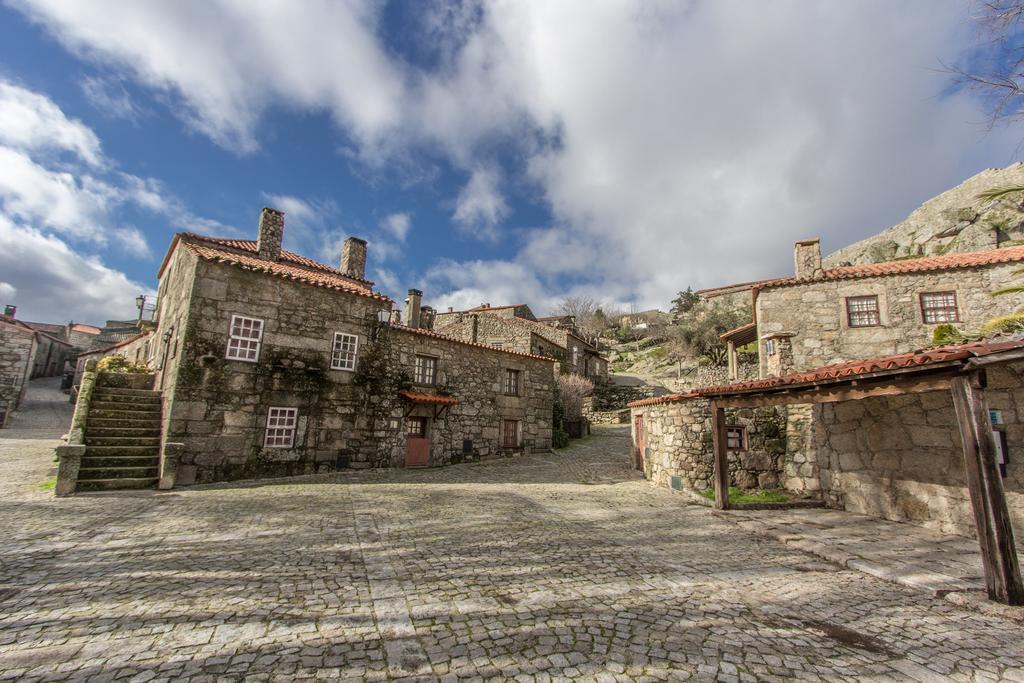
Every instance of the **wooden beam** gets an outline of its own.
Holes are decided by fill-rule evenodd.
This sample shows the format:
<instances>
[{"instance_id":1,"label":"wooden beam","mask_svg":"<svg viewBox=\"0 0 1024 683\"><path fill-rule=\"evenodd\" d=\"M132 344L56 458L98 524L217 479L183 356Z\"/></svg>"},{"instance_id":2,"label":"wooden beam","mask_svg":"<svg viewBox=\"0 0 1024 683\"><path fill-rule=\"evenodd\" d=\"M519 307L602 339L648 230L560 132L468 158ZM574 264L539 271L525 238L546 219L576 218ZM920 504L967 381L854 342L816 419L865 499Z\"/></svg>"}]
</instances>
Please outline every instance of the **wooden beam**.
<instances>
[{"instance_id":1,"label":"wooden beam","mask_svg":"<svg viewBox=\"0 0 1024 683\"><path fill-rule=\"evenodd\" d=\"M713 470L715 497L715 508L724 510L729 508L728 492L729 474L728 469L725 415L723 406L714 401L710 404L712 420L714 466Z\"/></svg>"},{"instance_id":2,"label":"wooden beam","mask_svg":"<svg viewBox=\"0 0 1024 683\"><path fill-rule=\"evenodd\" d=\"M988 594L990 599L1010 605L1024 605L1024 590L1001 477L995 457L996 450L987 403L984 392L984 376L976 372L969 375L953 378L951 391L962 440L968 488L970 495L982 557Z\"/></svg>"},{"instance_id":3,"label":"wooden beam","mask_svg":"<svg viewBox=\"0 0 1024 683\"><path fill-rule=\"evenodd\" d=\"M841 385L828 385L790 390L780 389L770 393L756 393L724 396L714 399L725 407L740 408L800 404L830 403L871 398L881 396L913 394L950 389L950 375L943 375L869 382L859 379L850 381Z\"/></svg>"},{"instance_id":4,"label":"wooden beam","mask_svg":"<svg viewBox=\"0 0 1024 683\"><path fill-rule=\"evenodd\" d=\"M735 343L731 339L727 341L728 376L729 380L736 380L738 377L738 363L736 347Z\"/></svg>"}]
</instances>

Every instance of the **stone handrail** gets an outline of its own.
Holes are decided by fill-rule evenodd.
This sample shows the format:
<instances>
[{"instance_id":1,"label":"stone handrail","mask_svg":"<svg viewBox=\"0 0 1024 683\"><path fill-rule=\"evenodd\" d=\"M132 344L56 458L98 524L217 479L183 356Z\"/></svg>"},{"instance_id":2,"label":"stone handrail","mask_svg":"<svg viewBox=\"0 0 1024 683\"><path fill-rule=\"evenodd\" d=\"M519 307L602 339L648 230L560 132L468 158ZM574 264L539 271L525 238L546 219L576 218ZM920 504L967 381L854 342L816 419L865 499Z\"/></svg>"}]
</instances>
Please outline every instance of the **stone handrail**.
<instances>
[{"instance_id":1,"label":"stone handrail","mask_svg":"<svg viewBox=\"0 0 1024 683\"><path fill-rule=\"evenodd\" d=\"M62 497L72 495L75 491L82 457L85 453L84 432L88 416L91 397L97 380L96 360L91 360L86 363L85 369L79 389L70 430L68 434L66 443L55 448L58 464L57 482L55 488L55 496Z\"/></svg>"}]
</instances>

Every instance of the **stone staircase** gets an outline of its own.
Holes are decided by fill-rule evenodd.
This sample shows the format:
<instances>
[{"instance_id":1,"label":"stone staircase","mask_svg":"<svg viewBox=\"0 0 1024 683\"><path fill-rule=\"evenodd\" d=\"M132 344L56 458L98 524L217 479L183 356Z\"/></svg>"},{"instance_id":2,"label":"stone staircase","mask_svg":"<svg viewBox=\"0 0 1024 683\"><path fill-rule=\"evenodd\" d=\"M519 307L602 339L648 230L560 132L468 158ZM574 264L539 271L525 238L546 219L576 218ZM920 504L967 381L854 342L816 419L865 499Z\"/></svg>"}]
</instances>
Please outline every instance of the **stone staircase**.
<instances>
[{"instance_id":1,"label":"stone staircase","mask_svg":"<svg viewBox=\"0 0 1024 683\"><path fill-rule=\"evenodd\" d=\"M92 393L84 433L85 451L78 474L76 491L92 491L151 488L158 483L161 424L161 392L147 389L123 388L96 385Z\"/></svg>"}]
</instances>

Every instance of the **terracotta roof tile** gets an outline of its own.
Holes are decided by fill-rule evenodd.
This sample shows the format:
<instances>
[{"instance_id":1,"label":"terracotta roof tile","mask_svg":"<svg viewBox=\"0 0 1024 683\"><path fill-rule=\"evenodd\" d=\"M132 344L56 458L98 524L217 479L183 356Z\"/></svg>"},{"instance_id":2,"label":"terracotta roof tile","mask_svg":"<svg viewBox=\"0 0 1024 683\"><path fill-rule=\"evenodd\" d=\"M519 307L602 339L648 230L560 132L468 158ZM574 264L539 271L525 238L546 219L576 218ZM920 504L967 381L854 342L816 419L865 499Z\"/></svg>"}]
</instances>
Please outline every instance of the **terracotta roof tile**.
<instances>
[{"instance_id":1,"label":"terracotta roof tile","mask_svg":"<svg viewBox=\"0 0 1024 683\"><path fill-rule=\"evenodd\" d=\"M479 343L472 342L426 329L409 327L391 323L390 327L395 330L461 344L467 346L505 353L508 354L551 362L557 362L557 360L549 357L520 352Z\"/></svg>"},{"instance_id":2,"label":"terracotta roof tile","mask_svg":"<svg viewBox=\"0 0 1024 683\"><path fill-rule=\"evenodd\" d=\"M399 395L404 398L417 403L440 405L456 405L460 402L456 398L449 396L444 396L436 394L424 393L409 391L400 391Z\"/></svg>"},{"instance_id":3,"label":"terracotta roof tile","mask_svg":"<svg viewBox=\"0 0 1024 683\"><path fill-rule=\"evenodd\" d=\"M336 269L296 253L286 250L281 250L281 257L282 261L305 267L339 275L372 286L372 281L343 274ZM192 240L198 240L254 254L258 254L257 240L244 240L225 238L217 238L191 233L182 233L182 237L187 237Z\"/></svg>"},{"instance_id":4,"label":"terracotta roof tile","mask_svg":"<svg viewBox=\"0 0 1024 683\"><path fill-rule=\"evenodd\" d=\"M314 269L285 262L262 259L255 255L243 254L220 247L208 238L194 239L190 234L182 234L182 244L205 260L233 265L248 270L267 273L279 277L362 296L383 302L392 303L391 299L381 294L373 292L371 288L351 278L324 266Z\"/></svg>"},{"instance_id":5,"label":"terracotta roof tile","mask_svg":"<svg viewBox=\"0 0 1024 683\"><path fill-rule=\"evenodd\" d=\"M976 252L969 252L882 262L838 267L825 270L821 276L812 280L801 280L794 277L789 277L763 281L755 285L755 289L764 289L825 281L845 280L966 268L1024 261L1024 245Z\"/></svg>"},{"instance_id":6,"label":"terracotta roof tile","mask_svg":"<svg viewBox=\"0 0 1024 683\"><path fill-rule=\"evenodd\" d=\"M710 397L748 393L772 389L833 382L898 370L963 361L996 353L1024 348L1024 339L998 342L973 342L968 344L940 347L909 353L866 359L820 367L809 371L789 374L783 376L701 388L684 393L647 399L630 403L628 407L636 407L673 402L699 397Z\"/></svg>"}]
</instances>

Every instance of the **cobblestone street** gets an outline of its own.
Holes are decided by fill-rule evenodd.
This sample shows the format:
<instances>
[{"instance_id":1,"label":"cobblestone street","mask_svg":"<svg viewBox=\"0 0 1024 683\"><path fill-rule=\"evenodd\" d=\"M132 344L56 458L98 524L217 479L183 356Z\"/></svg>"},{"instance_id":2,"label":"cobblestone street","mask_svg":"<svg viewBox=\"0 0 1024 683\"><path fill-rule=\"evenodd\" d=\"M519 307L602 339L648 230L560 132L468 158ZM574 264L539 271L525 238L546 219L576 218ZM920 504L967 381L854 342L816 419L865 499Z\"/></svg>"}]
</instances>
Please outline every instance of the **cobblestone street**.
<instances>
[{"instance_id":1,"label":"cobblestone street","mask_svg":"<svg viewBox=\"0 0 1024 683\"><path fill-rule=\"evenodd\" d=\"M242 679L313 677L383 680L403 677L612 680L766 680L796 678L808 680L1024 680L1024 643L1018 623L967 611L940 599L817 559L650 486L627 468L628 430L608 428L560 453L426 470L377 471L171 491L92 494L57 500L36 485L52 466L53 433L0 431L4 534L0 544L0 674L4 679Z\"/></svg>"}]
</instances>

